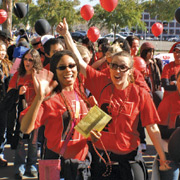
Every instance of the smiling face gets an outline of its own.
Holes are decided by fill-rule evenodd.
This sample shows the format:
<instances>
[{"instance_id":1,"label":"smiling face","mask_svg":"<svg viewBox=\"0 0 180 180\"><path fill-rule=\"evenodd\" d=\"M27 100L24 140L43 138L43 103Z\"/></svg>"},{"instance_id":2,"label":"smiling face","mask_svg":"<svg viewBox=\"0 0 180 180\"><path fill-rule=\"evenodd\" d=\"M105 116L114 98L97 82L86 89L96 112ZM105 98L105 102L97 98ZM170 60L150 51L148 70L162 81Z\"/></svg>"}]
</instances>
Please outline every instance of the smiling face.
<instances>
[{"instance_id":1,"label":"smiling face","mask_svg":"<svg viewBox=\"0 0 180 180\"><path fill-rule=\"evenodd\" d=\"M110 76L113 83L117 89L124 89L128 86L129 82L129 80L128 80L131 73L131 69L129 69L130 67L130 61L129 57L123 56L121 56L115 55L112 60L112 64L117 64L119 66L117 69L111 68L110 69ZM127 70L124 72L122 72L119 67L127 67Z\"/></svg>"},{"instance_id":2,"label":"smiling face","mask_svg":"<svg viewBox=\"0 0 180 180\"><path fill-rule=\"evenodd\" d=\"M139 50L139 42L136 38L134 41L133 39L131 50L131 56L134 56L132 57L137 56L137 54Z\"/></svg>"},{"instance_id":3,"label":"smiling face","mask_svg":"<svg viewBox=\"0 0 180 180\"><path fill-rule=\"evenodd\" d=\"M34 63L32 55L28 53L28 54L25 55L23 59L24 65L25 71L26 69L26 74L31 74L32 72L32 68L33 70Z\"/></svg>"},{"instance_id":4,"label":"smiling face","mask_svg":"<svg viewBox=\"0 0 180 180\"><path fill-rule=\"evenodd\" d=\"M57 67L56 71L57 77L61 85L62 89L71 90L73 89L75 81L76 81L77 75L78 73L76 64L73 58L67 55L64 55L58 63L56 69Z\"/></svg>"},{"instance_id":5,"label":"smiling face","mask_svg":"<svg viewBox=\"0 0 180 180\"><path fill-rule=\"evenodd\" d=\"M6 52L7 48L6 50L6 45L5 44L1 44L0 47L0 59L4 59L7 53Z\"/></svg>"}]
</instances>

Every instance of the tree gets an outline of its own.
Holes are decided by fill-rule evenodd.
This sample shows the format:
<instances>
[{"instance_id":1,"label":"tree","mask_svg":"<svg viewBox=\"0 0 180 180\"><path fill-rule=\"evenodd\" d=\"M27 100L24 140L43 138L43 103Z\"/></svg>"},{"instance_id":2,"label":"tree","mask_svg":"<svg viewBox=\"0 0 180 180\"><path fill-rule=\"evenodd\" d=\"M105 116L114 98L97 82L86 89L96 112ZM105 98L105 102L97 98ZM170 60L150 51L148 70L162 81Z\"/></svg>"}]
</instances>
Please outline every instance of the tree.
<instances>
[{"instance_id":1,"label":"tree","mask_svg":"<svg viewBox=\"0 0 180 180\"><path fill-rule=\"evenodd\" d=\"M27 23L33 28L35 24L35 22L39 19L46 19L52 27L53 27L61 21L62 21L63 17L66 17L68 22L70 26L79 21L79 17L80 17L75 9L76 6L80 4L79 0L69 1L71 0L38 0L37 6L31 1L26 0L29 2L28 14L22 19L18 19L17 17L13 16L13 25L18 24L19 22L25 25L26 27Z\"/></svg>"},{"instance_id":2,"label":"tree","mask_svg":"<svg viewBox=\"0 0 180 180\"><path fill-rule=\"evenodd\" d=\"M153 1L144 2L144 6L148 11L152 17L158 16L157 17L157 19L163 21L170 21L174 19L175 10L179 7L180 7L180 1L174 0L151 0Z\"/></svg>"},{"instance_id":3,"label":"tree","mask_svg":"<svg viewBox=\"0 0 180 180\"><path fill-rule=\"evenodd\" d=\"M11 33L12 25L12 0L3 0L2 3L3 1L2 8L7 11L8 16L7 20L2 24L3 28L4 29L8 29Z\"/></svg>"},{"instance_id":4,"label":"tree","mask_svg":"<svg viewBox=\"0 0 180 180\"><path fill-rule=\"evenodd\" d=\"M115 34L117 30L117 27L119 27L123 28L127 26L130 28L133 26L137 26L143 28L145 27L143 22L141 20L141 15L144 10L142 5L136 0L119 0L119 1L118 5L114 11L110 13L104 10L99 4L94 7L95 13L94 12L94 17L90 20L89 25L90 26L95 25L99 25L100 27L100 29L104 27L105 27L109 30L111 30L112 29Z\"/></svg>"}]
</instances>

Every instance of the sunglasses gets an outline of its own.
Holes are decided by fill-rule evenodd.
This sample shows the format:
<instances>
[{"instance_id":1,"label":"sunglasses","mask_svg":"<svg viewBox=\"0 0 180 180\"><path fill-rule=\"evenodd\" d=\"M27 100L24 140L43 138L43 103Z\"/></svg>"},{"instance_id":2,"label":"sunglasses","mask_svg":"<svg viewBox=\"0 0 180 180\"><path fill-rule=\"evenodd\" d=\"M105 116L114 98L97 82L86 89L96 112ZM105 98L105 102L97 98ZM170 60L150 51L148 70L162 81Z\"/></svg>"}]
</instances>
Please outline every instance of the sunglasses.
<instances>
[{"instance_id":1,"label":"sunglasses","mask_svg":"<svg viewBox=\"0 0 180 180\"><path fill-rule=\"evenodd\" d=\"M119 69L121 72L125 72L130 69L130 68L124 65L120 65L113 63L111 63L109 64L111 69L115 70Z\"/></svg>"},{"instance_id":2,"label":"sunglasses","mask_svg":"<svg viewBox=\"0 0 180 180\"><path fill-rule=\"evenodd\" d=\"M56 69L61 70L61 71L66 69L67 67L71 69L72 69L76 66L78 65L74 64L70 64L67 66L63 65L56 68Z\"/></svg>"},{"instance_id":3,"label":"sunglasses","mask_svg":"<svg viewBox=\"0 0 180 180\"><path fill-rule=\"evenodd\" d=\"M33 59L30 59L24 58L24 62L25 61L33 62Z\"/></svg>"}]
</instances>

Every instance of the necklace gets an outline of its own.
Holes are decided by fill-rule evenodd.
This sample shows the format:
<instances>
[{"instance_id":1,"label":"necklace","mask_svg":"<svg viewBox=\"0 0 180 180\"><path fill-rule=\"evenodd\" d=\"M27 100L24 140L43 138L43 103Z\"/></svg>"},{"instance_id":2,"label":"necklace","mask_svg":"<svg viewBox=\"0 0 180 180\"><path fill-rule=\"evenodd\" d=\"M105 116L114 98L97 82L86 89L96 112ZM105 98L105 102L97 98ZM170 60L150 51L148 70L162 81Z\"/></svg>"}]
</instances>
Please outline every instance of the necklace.
<instances>
[{"instance_id":1,"label":"necklace","mask_svg":"<svg viewBox=\"0 0 180 180\"><path fill-rule=\"evenodd\" d=\"M121 113L122 109L125 109L125 103L129 98L129 97L131 90L132 84L131 82L128 86L127 93L126 97L124 101L122 99L118 99L120 100L120 105L117 115L119 115ZM108 110L111 115L112 115L112 109L111 111L112 107L112 101L113 103L112 99L114 95L113 92L114 94L114 87L112 90L112 93L110 97L110 103L108 107Z\"/></svg>"}]
</instances>

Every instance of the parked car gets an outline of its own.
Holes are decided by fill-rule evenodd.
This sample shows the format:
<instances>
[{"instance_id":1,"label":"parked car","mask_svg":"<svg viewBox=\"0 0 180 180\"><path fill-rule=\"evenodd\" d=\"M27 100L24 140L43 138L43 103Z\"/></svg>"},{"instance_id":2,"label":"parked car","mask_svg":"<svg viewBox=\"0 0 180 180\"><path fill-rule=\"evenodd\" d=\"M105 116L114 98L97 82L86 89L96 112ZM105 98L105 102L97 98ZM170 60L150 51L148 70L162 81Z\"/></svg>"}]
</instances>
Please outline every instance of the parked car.
<instances>
[{"instance_id":1,"label":"parked car","mask_svg":"<svg viewBox=\"0 0 180 180\"><path fill-rule=\"evenodd\" d=\"M111 42L112 42L116 39L121 38L125 39L125 37L118 34L115 35L115 38L113 33L109 34L108 34L104 36L99 38L99 39L106 38Z\"/></svg>"},{"instance_id":2,"label":"parked car","mask_svg":"<svg viewBox=\"0 0 180 180\"><path fill-rule=\"evenodd\" d=\"M167 40L170 42L178 42L180 39L177 37L172 37Z\"/></svg>"},{"instance_id":3,"label":"parked car","mask_svg":"<svg viewBox=\"0 0 180 180\"><path fill-rule=\"evenodd\" d=\"M74 32L78 32L85 36L87 35L87 32L83 30L79 30Z\"/></svg>"},{"instance_id":4,"label":"parked car","mask_svg":"<svg viewBox=\"0 0 180 180\"><path fill-rule=\"evenodd\" d=\"M153 38L149 36L147 36L146 35L145 40L153 40Z\"/></svg>"},{"instance_id":5,"label":"parked car","mask_svg":"<svg viewBox=\"0 0 180 180\"><path fill-rule=\"evenodd\" d=\"M85 35L80 32L76 31L77 32L72 32L71 35L74 40L80 42L82 42L82 38L83 39Z\"/></svg>"},{"instance_id":6,"label":"parked car","mask_svg":"<svg viewBox=\"0 0 180 180\"><path fill-rule=\"evenodd\" d=\"M145 39L144 38L143 35L139 34L133 34L136 36L141 40Z\"/></svg>"}]
</instances>

